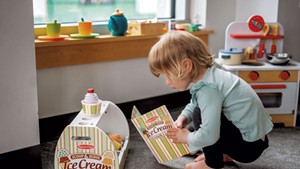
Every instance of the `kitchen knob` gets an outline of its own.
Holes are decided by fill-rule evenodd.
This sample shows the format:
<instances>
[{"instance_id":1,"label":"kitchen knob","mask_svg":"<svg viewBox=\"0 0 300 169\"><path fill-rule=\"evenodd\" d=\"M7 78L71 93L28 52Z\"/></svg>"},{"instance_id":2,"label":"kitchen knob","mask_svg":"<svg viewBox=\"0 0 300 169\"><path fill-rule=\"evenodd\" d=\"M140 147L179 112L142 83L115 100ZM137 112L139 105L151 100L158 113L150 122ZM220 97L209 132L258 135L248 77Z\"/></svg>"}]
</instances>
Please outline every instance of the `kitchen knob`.
<instances>
[{"instance_id":1,"label":"kitchen knob","mask_svg":"<svg viewBox=\"0 0 300 169\"><path fill-rule=\"evenodd\" d=\"M249 78L254 81L255 79L256 81L259 77L259 73L255 71L251 71L249 74Z\"/></svg>"},{"instance_id":2,"label":"kitchen knob","mask_svg":"<svg viewBox=\"0 0 300 169\"><path fill-rule=\"evenodd\" d=\"M281 71L279 76L281 76L279 77L283 80L287 80L290 76L290 73L288 71L284 70L285 71Z\"/></svg>"}]
</instances>

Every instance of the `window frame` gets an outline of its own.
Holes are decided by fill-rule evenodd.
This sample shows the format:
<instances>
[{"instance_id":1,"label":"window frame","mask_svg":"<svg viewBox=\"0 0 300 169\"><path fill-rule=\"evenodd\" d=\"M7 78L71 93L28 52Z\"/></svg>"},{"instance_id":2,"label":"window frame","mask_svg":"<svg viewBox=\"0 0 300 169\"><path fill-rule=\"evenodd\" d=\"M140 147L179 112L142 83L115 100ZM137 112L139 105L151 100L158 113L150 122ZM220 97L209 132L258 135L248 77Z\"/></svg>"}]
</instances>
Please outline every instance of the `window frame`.
<instances>
[{"instance_id":1,"label":"window frame","mask_svg":"<svg viewBox=\"0 0 300 169\"><path fill-rule=\"evenodd\" d=\"M164 22L170 22L174 21L183 22L188 22L189 20L188 9L189 5L189 1L183 0L172 0L171 4L172 6L171 16L173 16L169 19L160 19L157 21ZM93 22L93 31L98 33L101 35L106 35L110 34L107 27L108 23L108 21L97 21ZM77 29L77 23L73 22L75 23L62 23L61 26L61 34L63 35L67 35L72 34L78 32ZM36 39L39 36L47 34L46 33L46 24L34 24L34 35Z\"/></svg>"}]
</instances>

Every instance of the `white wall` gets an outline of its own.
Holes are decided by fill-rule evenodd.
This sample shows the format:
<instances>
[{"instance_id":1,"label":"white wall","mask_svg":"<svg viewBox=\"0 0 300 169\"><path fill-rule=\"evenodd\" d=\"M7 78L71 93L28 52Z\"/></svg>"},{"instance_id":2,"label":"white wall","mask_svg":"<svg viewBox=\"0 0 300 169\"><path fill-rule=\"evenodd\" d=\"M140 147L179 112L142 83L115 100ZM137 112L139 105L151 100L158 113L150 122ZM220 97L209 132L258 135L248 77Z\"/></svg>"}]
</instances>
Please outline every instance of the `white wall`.
<instances>
[{"instance_id":1,"label":"white wall","mask_svg":"<svg viewBox=\"0 0 300 169\"><path fill-rule=\"evenodd\" d=\"M250 16L255 15L259 15L263 17L265 22L277 22L278 10L278 1L280 0L250 0L252 1L246 0L237 0L236 3L236 11L235 20L238 21L247 21Z\"/></svg>"},{"instance_id":2,"label":"white wall","mask_svg":"<svg viewBox=\"0 0 300 169\"><path fill-rule=\"evenodd\" d=\"M207 0L207 7L206 28L214 30L214 32L210 37L209 42L209 46L212 50L216 57L218 56L218 53L220 49L224 49L225 41L225 32L227 25L234 21L235 21L236 1L237 0L227 0L223 1L217 0Z\"/></svg>"},{"instance_id":3,"label":"white wall","mask_svg":"<svg viewBox=\"0 0 300 169\"><path fill-rule=\"evenodd\" d=\"M267 22L277 22L278 8L278 0L250 0L252 1L246 0L228 0L224 1L214 0L206 0L207 2L206 24L206 28L215 30L214 32L210 37L209 46L212 50L216 57L217 57L219 50L224 48L225 40L225 32L226 28L231 22L238 21L247 21L250 16L255 15L259 15L263 16L264 20Z\"/></svg>"},{"instance_id":4,"label":"white wall","mask_svg":"<svg viewBox=\"0 0 300 169\"><path fill-rule=\"evenodd\" d=\"M0 1L0 30L1 34L0 45L0 107L0 138L0 154L6 152L15 150L39 144L39 129L38 120L37 97L36 71L35 68L35 54L34 50L32 2L31 0L11 0L7 1Z\"/></svg>"},{"instance_id":5,"label":"white wall","mask_svg":"<svg viewBox=\"0 0 300 169\"><path fill-rule=\"evenodd\" d=\"M108 100L117 103L122 103L165 94L175 92L175 91L166 86L162 78L157 78L150 73L150 72L146 56L145 58L124 60L123 61L107 62L74 66L70 66L58 68L44 69L37 70L38 84L39 112L40 118L48 117L63 114L79 111L81 108L81 103L80 103L89 87L93 87L101 100Z\"/></svg>"},{"instance_id":6,"label":"white wall","mask_svg":"<svg viewBox=\"0 0 300 169\"><path fill-rule=\"evenodd\" d=\"M284 25L285 35L284 42L283 51L288 53L292 55L294 60L300 61L300 47L299 49L300 43L300 1L298 0L280 0L279 3L278 18L278 22Z\"/></svg>"},{"instance_id":7,"label":"white wall","mask_svg":"<svg viewBox=\"0 0 300 169\"><path fill-rule=\"evenodd\" d=\"M206 23L206 16L207 10L206 10L207 5L206 0L191 0L190 7L190 15L189 13L190 19L192 24L201 24L201 28L204 29L205 29Z\"/></svg>"},{"instance_id":8,"label":"white wall","mask_svg":"<svg viewBox=\"0 0 300 169\"><path fill-rule=\"evenodd\" d=\"M254 0L250 1L246 0L237 0L236 17L235 17L237 21L241 21L246 20L250 16L256 14L263 16L265 22L278 22L283 25L284 31L284 37L285 35L284 41L283 52L286 52L292 55L294 60L300 61L300 52L299 48L300 40L300 0L263 0L265 1L258 0Z\"/></svg>"}]
</instances>

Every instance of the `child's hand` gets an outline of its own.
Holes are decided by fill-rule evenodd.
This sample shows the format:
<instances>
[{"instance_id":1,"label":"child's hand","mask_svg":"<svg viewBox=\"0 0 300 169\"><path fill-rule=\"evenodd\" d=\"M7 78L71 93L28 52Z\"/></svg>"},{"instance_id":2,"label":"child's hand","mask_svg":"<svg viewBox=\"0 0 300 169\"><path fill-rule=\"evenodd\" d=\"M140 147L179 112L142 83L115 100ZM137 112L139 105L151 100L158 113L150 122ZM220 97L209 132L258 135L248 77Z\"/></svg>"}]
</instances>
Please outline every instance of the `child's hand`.
<instances>
[{"instance_id":1,"label":"child's hand","mask_svg":"<svg viewBox=\"0 0 300 169\"><path fill-rule=\"evenodd\" d=\"M171 139L173 143L187 143L187 137L190 132L190 131L186 129L175 128L172 128L168 129L166 134L167 138Z\"/></svg>"},{"instance_id":2,"label":"child's hand","mask_svg":"<svg viewBox=\"0 0 300 169\"><path fill-rule=\"evenodd\" d=\"M177 127L178 128L183 128L186 122L186 117L184 116L180 115L175 122L175 124Z\"/></svg>"},{"instance_id":3,"label":"child's hand","mask_svg":"<svg viewBox=\"0 0 300 169\"><path fill-rule=\"evenodd\" d=\"M205 160L205 155L203 154L199 155L194 161L194 162L198 162L204 160Z\"/></svg>"}]
</instances>

